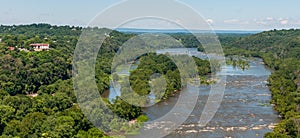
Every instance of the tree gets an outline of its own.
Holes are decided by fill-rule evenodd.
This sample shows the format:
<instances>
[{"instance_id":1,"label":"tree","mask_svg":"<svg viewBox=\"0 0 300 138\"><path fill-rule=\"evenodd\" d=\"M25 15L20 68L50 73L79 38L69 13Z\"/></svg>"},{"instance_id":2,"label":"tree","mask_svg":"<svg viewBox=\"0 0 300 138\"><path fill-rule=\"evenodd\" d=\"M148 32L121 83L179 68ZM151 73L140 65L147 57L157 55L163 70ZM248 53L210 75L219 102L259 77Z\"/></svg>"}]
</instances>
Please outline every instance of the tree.
<instances>
[{"instance_id":1,"label":"tree","mask_svg":"<svg viewBox=\"0 0 300 138\"><path fill-rule=\"evenodd\" d=\"M29 113L29 114L25 116L21 122L21 137L41 137L44 132L44 130L42 128L43 124L44 124L47 117L47 116L42 113L36 112L32 112L34 113Z\"/></svg>"}]
</instances>

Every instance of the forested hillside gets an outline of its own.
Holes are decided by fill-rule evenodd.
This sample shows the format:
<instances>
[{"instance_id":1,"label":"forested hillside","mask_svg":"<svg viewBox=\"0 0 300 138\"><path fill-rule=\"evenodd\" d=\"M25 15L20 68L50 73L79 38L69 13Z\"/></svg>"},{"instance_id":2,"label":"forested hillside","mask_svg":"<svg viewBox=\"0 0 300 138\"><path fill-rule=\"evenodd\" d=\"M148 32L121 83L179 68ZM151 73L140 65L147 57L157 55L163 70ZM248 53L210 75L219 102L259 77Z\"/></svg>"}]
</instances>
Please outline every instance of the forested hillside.
<instances>
[{"instance_id":1,"label":"forested hillside","mask_svg":"<svg viewBox=\"0 0 300 138\"><path fill-rule=\"evenodd\" d=\"M108 31L108 29L72 27L68 26L53 26L46 24L33 24L31 25L9 26L0 26L0 110L0 137L26 137L30 138L39 137L78 137L82 138L91 137L104 137L107 135L94 127L81 111L77 103L77 100L74 94L72 76L72 63L74 51L78 40L83 29L92 29L102 31ZM145 69L149 73L161 73L166 76L168 84L167 93L163 96L166 98L181 87L178 69L172 64L170 60L164 56L160 56L153 54L144 55L141 59L139 68L133 72L130 81L140 85L134 85L134 89L139 93L145 94L149 94L148 85L150 77L145 75ZM126 41L136 35L133 34L124 34L116 31L112 31L104 42L98 54L95 71L96 73L95 77L100 94L109 89L111 75L111 64L115 53L121 46ZM133 106L118 98L112 102L105 100L106 104L112 111L128 121L133 120L137 122L133 125L128 123L121 128L116 128L120 122L106 120L104 125L109 126L106 131L119 134L132 133L143 122L147 120L140 107ZM209 62L204 60L196 59L196 62L199 67L200 75L204 75L210 73ZM176 35L177 39L184 41L185 45L191 45L197 48L199 43L191 41L193 37L186 35ZM36 51L29 45L33 43L45 43L50 45L50 49L46 51ZM98 109L94 112L99 116L104 116Z\"/></svg>"},{"instance_id":2,"label":"forested hillside","mask_svg":"<svg viewBox=\"0 0 300 138\"><path fill-rule=\"evenodd\" d=\"M33 24L31 25L9 26L0 26L0 83L0 114L1 118L0 123L0 134L4 137L85 137L101 137L105 135L96 128L86 119L76 103L76 98L73 91L72 72L72 63L75 46L82 31L81 27L57 26L53 26L46 24ZM131 35L124 35L121 33L113 31L110 38L106 39L100 54L98 57L96 76L100 94L109 88L109 81L110 63L113 51L116 51L124 41L131 37ZM120 115L129 113L133 114L132 119L142 115L141 110L136 110L136 107L127 104L120 100L114 104L108 103L111 108L116 110ZM29 45L32 43L45 43L50 44L50 51L34 51ZM14 46L14 50L9 48Z\"/></svg>"},{"instance_id":3,"label":"forested hillside","mask_svg":"<svg viewBox=\"0 0 300 138\"><path fill-rule=\"evenodd\" d=\"M72 70L72 63L74 51L78 40L83 29L97 29L107 31L107 29L91 28L85 28L65 26L53 26L46 24L34 24L30 25L10 26L0 26L0 114L1 118L0 123L0 131L1 137L83 137L102 137L106 135L93 126L85 117L79 108L73 91ZM266 137L299 137L300 125L300 30L272 30L249 36L249 34L242 35L226 34L219 35L222 45L227 56L234 55L262 57L267 66L274 70L269 79L269 87L272 92L272 102L282 118L282 120L275 129L274 132L266 134ZM140 57L140 66L135 70L131 72L130 82L133 84L133 89L141 95L149 94L149 85L150 75L154 73L159 73L166 76L168 82L166 92L162 97L167 98L174 93L173 92L181 89L180 75L177 68L168 57L151 53ZM111 68L112 58L124 42L136 35L134 34L124 34L113 30L110 36L105 41L99 52L96 65L96 81L100 94L109 89L111 77L115 77L111 74ZM128 125L121 129L122 133L130 133L137 128L142 122L147 120L140 107L130 105L118 98L113 102L106 101L108 106L114 112L125 119L138 121L136 125ZM188 34L170 34L176 39L184 45L188 47L203 49L195 37ZM211 72L208 61L195 59L201 77ZM33 43L45 43L50 44L50 50L46 51L36 51L29 45ZM117 122L111 121L107 121L107 126L113 126L107 130L116 133L115 127Z\"/></svg>"},{"instance_id":4,"label":"forested hillside","mask_svg":"<svg viewBox=\"0 0 300 138\"><path fill-rule=\"evenodd\" d=\"M275 70L269 78L269 87L272 92L272 103L275 104L275 108L279 113L282 119L282 120L275 129L274 132L266 134L266 137L299 137L300 131L300 65L300 30L275 30L271 31L264 32L247 37L241 38L235 41L229 43L228 46L239 48L233 51L240 51L236 53L244 54L250 56L255 56L263 58L266 65ZM225 52L230 53L229 49ZM238 50L241 48L242 50Z\"/></svg>"}]
</instances>

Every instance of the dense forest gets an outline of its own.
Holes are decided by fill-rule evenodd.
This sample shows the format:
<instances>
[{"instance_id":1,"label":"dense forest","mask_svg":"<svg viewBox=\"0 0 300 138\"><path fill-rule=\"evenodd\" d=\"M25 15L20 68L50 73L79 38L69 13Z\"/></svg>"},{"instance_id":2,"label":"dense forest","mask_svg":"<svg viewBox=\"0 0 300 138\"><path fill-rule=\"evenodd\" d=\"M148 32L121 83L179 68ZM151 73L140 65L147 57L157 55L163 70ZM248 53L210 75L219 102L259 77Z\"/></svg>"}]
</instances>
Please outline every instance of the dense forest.
<instances>
[{"instance_id":1,"label":"dense forest","mask_svg":"<svg viewBox=\"0 0 300 138\"><path fill-rule=\"evenodd\" d=\"M102 132L91 123L84 115L80 109L74 94L72 75L72 61L75 48L83 29L92 29L102 31L110 31L107 29L71 27L69 26L53 26L46 24L33 24L31 25L7 26L0 26L0 75L0 114L1 118L0 123L0 131L1 137L86 137L106 137L106 133ZM150 75L154 73L162 73L167 79L167 92L160 97L168 98L174 91L182 89L178 69L167 56L151 54L140 56L140 64L138 68L132 71L130 81L133 85L134 90L141 95L145 94L149 94L149 83ZM113 76L111 73L111 66L114 55L125 41L136 35L132 34L124 34L116 31L112 31L102 45L98 55L95 70L96 74L95 77L98 89L100 94L109 89L110 85L110 80ZM147 121L147 117L142 112L141 107L137 107L129 104L117 97L113 102L105 100L108 107L120 117L128 121L136 120L136 125L128 124L120 128L116 128L118 122L107 120L105 126L112 126L104 131L118 134L123 133L130 133L139 127L142 122ZM195 58L196 64L198 65L199 75L203 76L211 72L209 66L209 62ZM182 40L185 45L193 45L193 47L198 47L200 43L190 40L194 38L186 34L186 36L177 36L177 40ZM45 43L50 44L50 50L44 51L36 51L29 45L33 43ZM95 111L101 117L101 112Z\"/></svg>"},{"instance_id":2,"label":"dense forest","mask_svg":"<svg viewBox=\"0 0 300 138\"><path fill-rule=\"evenodd\" d=\"M78 106L73 87L72 74L72 65L74 50L83 29L93 29L97 30L108 31L108 29L72 27L70 26L53 26L46 24L34 24L30 25L8 26L0 25L0 114L1 118L0 123L0 131L1 137L93 137L107 137L106 133L102 132L97 128L87 119ZM300 131L300 59L300 30L272 30L253 35L247 34L219 34L219 38L224 48L225 55L230 59L226 63L239 66L244 69L249 65L238 58L231 58L244 56L249 57L258 57L262 58L267 66L274 70L272 74L269 78L269 87L272 92L272 102L280 115L282 120L272 132L265 135L265 137L299 137ZM149 82L151 79L149 75L156 73L162 74L167 80L167 86L165 95L158 95L157 97L169 98L176 91L182 88L179 71L175 64L166 56L150 53L139 57L139 65L136 69L131 71L131 75L129 79L135 92L141 95L145 95L149 94L151 86ZM104 42L98 54L95 70L96 74L95 77L98 89L100 94L109 89L111 79L118 80L121 78L111 73L112 58L124 42L135 36L135 34L124 34L116 31L112 31ZM118 133L131 133L141 125L148 118L143 113L141 108L127 103L118 97L113 101L106 100L105 102L112 111L122 118L128 121L133 120L137 121L136 125L126 125L121 128L115 128L117 122L111 121L107 121L107 126L112 126L111 128L107 128L106 132ZM185 46L196 48L200 51L204 50L199 42L192 35L186 34L169 34ZM194 57L200 76L211 73L209 62ZM33 43L46 43L50 44L50 51L36 51L29 45Z\"/></svg>"}]
</instances>

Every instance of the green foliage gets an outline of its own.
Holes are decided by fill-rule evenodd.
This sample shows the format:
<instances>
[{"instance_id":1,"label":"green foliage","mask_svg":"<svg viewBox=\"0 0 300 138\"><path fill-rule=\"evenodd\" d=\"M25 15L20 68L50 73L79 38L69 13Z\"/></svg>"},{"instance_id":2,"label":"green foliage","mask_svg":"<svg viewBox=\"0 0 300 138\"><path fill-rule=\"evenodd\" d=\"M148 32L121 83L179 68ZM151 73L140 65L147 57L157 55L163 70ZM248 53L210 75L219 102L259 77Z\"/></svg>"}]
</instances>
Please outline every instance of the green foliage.
<instances>
[{"instance_id":1,"label":"green foliage","mask_svg":"<svg viewBox=\"0 0 300 138\"><path fill-rule=\"evenodd\" d=\"M249 37L244 37L240 40L236 41L232 44L233 46L245 49L256 52L271 53L273 54L275 58L300 58L300 47L299 49L300 41L299 43L300 30L296 30L293 29L289 30L283 30L277 31L279 30L268 31L253 35Z\"/></svg>"},{"instance_id":2,"label":"green foliage","mask_svg":"<svg viewBox=\"0 0 300 138\"><path fill-rule=\"evenodd\" d=\"M4 137L72 137L80 133L87 133L89 137L104 137L103 133L97 129L87 120L78 107L76 103L76 98L73 92L73 84L71 78L72 63L73 57L73 52L79 37L82 31L81 27L57 26L53 26L46 24L34 24L30 25L10 26L0 26L0 37L2 41L0 44L0 113L1 118L0 123L0 134ZM97 84L101 87L100 92L106 90L109 86L109 77L111 60L112 55L107 56L108 51L114 52L122 43L128 39L131 35L124 35L121 33L113 31L111 34L112 37L107 39L99 52L105 54L99 57L96 72L96 78ZM20 48L33 49L28 45L32 43L49 43L51 49L48 51L37 52L31 51L20 51ZM17 48L13 51L8 50L9 45Z\"/></svg>"},{"instance_id":3,"label":"green foliage","mask_svg":"<svg viewBox=\"0 0 300 138\"><path fill-rule=\"evenodd\" d=\"M155 74L159 74L165 79L166 83L166 88L163 92L165 92L164 96L159 94L163 93L160 89L156 90L155 88L152 89L158 101L161 97L166 98L175 93L173 91L177 91L186 86L186 84L182 84L182 82L186 83L188 80L188 78L193 78L198 75L203 76L211 73L210 64L208 61L204 60L194 57L189 61L190 57L180 55L176 56L169 55L169 57L164 55L158 55L151 53L143 56L139 58L139 64L137 68L131 72L130 79L130 83L132 88L134 92L140 95L146 95L150 94L151 90L151 84L156 86L156 88L164 88L163 83L158 81L158 83L151 79L151 76ZM191 68L183 68L186 70L179 71L178 66L191 66L193 60L197 66L195 69ZM171 58L176 59L181 59L175 64ZM122 94L127 92L123 88ZM199 73L197 75L196 69ZM164 80L159 80L162 81Z\"/></svg>"},{"instance_id":4,"label":"green foliage","mask_svg":"<svg viewBox=\"0 0 300 138\"><path fill-rule=\"evenodd\" d=\"M144 115L140 115L137 119L138 122L147 122L148 121L148 117Z\"/></svg>"},{"instance_id":5,"label":"green foliage","mask_svg":"<svg viewBox=\"0 0 300 138\"><path fill-rule=\"evenodd\" d=\"M265 137L273 138L278 137L299 137L300 124L297 122L300 111L299 109L300 99L299 89L300 87L300 71L299 73L300 65L300 50L300 40L299 42L300 34L300 30L292 30L279 30L268 31L234 40L234 41L227 43L229 48L228 47L226 51L227 55L232 54L231 50L240 54L238 55L262 57L264 61L267 66L274 70L272 74L269 78L269 87L272 92L272 103L275 104L275 109L278 111L282 118L282 120L272 133L267 133Z\"/></svg>"},{"instance_id":6,"label":"green foliage","mask_svg":"<svg viewBox=\"0 0 300 138\"><path fill-rule=\"evenodd\" d=\"M72 68L73 52L79 37L83 29L92 29L100 31L110 31L107 29L74 27L66 26L53 26L46 24L33 24L31 25L7 26L0 25L0 37L2 40L0 46L0 131L1 137L86 137L90 138L97 137L106 137L105 134L93 126L86 118L77 106L75 96L73 92L72 75ZM231 56L236 55L240 57L249 57L251 56L263 58L266 65L274 70L269 79L269 86L272 93L272 102L283 119L272 133L267 133L264 137L299 137L298 130L300 125L299 121L300 87L300 30L274 30L253 35L219 34L219 37L224 48L225 56ZM167 98L186 85L181 83L180 76L184 78L195 77L196 73L187 73L193 70L188 68L185 72L179 72L177 67L168 56L148 54L139 58L140 63L137 69L131 72L130 81L135 92L141 95L145 95L149 94L151 87L151 83L156 83L150 79L151 74L159 73L165 78L167 85L166 92L163 98ZM124 34L113 30L110 36L104 42L98 53L95 69L95 78L100 94L110 87L111 65L115 52L118 51L122 44L134 36L136 34ZM134 130L139 127L140 123L144 122L148 120L146 116L142 114L141 108L133 106L120 99L116 99L113 103L108 103L109 106L116 114L125 119L130 120L136 119L138 123L131 126L118 124L118 120L103 120L103 114L98 115L99 119L109 126L106 131L118 133L117 130L121 130L126 133L130 133ZM173 37L187 47L197 48L201 51L205 50L193 35L187 34L169 34ZM212 62L214 68L211 69L208 61L198 59L194 57L200 77L217 70L220 66L216 62ZM29 45L32 43L49 43L51 51L34 52ZM233 59L227 61L241 68L245 68L248 66L247 62L239 59ZM95 109L95 113L106 112L101 109ZM17 49L13 51L8 50L9 46L13 46ZM116 63L127 63L128 61L121 59ZM22 51L18 48L27 48L29 52ZM116 80L123 79L114 75L112 77ZM187 57L181 57L182 61L187 62ZM180 67L185 64L178 63ZM28 94L39 94L34 96Z\"/></svg>"},{"instance_id":7,"label":"green foliage","mask_svg":"<svg viewBox=\"0 0 300 138\"><path fill-rule=\"evenodd\" d=\"M109 105L111 110L115 113L120 117L127 120L131 120L136 118L141 115L142 112L140 107L135 107L135 106L128 103L117 97L116 100L114 100L113 104L111 104Z\"/></svg>"},{"instance_id":8,"label":"green foliage","mask_svg":"<svg viewBox=\"0 0 300 138\"><path fill-rule=\"evenodd\" d=\"M80 131L79 132L75 137L76 138L97 138L102 137L104 136L103 131L102 133L99 129L95 128L92 128L87 131L89 132L83 131L82 130Z\"/></svg>"},{"instance_id":9,"label":"green foliage","mask_svg":"<svg viewBox=\"0 0 300 138\"><path fill-rule=\"evenodd\" d=\"M243 57L238 57L234 56L236 57L231 57L227 58L226 63L227 65L231 65L235 68L239 68L243 70L245 70L249 68L250 66L248 61L246 61L246 59L241 58Z\"/></svg>"}]
</instances>

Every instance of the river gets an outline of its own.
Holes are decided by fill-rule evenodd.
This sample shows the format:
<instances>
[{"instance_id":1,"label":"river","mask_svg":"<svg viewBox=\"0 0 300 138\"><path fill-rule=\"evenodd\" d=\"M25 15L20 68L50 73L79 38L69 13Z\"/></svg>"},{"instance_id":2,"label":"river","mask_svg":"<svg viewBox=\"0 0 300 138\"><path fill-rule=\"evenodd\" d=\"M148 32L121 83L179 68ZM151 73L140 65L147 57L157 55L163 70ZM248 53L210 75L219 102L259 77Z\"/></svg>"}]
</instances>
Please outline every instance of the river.
<instances>
[{"instance_id":1,"label":"river","mask_svg":"<svg viewBox=\"0 0 300 138\"><path fill-rule=\"evenodd\" d=\"M272 131L278 119L278 115L276 111L274 111L273 107L270 103L271 97L271 93L267 86L267 79L271 72L264 65L261 59L254 58L250 60L250 68L244 71L229 65L224 66L220 72L217 73L220 75L226 75L227 79L225 93L221 105L211 121L205 126L199 126L198 122L210 91L210 86L200 86L199 96L197 105L187 120L174 131L165 138L183 138L187 137L191 138L206 137L215 137L219 138L232 137L236 137L240 138L243 137L247 138L254 137L263 137L265 133ZM178 99L178 94L153 106L142 109L146 113L150 120L154 120L163 116L173 108ZM113 93L106 92L104 96L111 99L120 93ZM188 93L190 89L185 89L179 93Z\"/></svg>"},{"instance_id":2,"label":"river","mask_svg":"<svg viewBox=\"0 0 300 138\"><path fill-rule=\"evenodd\" d=\"M197 123L202 112L201 109L205 103L205 99L209 93L211 87L207 86L201 86L200 98L197 105L200 107L196 107L186 122L165 138L183 138L188 137L193 138L204 137L236 137L240 138L243 137L247 138L254 137L263 137L265 133L270 132L278 120L278 116L276 111L274 111L272 105L269 104L271 99L271 93L267 86L267 78L271 73L263 64L261 59L254 59L250 61L250 68L244 71L228 65L222 68L222 71L218 74L227 74L227 80L225 92L223 100L217 112L211 121L204 127L200 127ZM151 120L158 118L167 113L174 105L177 102L178 96L176 96L143 110L148 115ZM183 93L189 90L183 90L182 93Z\"/></svg>"}]
</instances>

